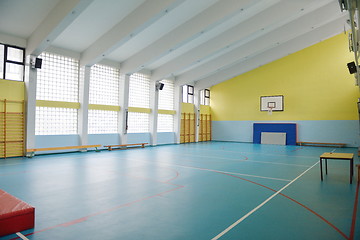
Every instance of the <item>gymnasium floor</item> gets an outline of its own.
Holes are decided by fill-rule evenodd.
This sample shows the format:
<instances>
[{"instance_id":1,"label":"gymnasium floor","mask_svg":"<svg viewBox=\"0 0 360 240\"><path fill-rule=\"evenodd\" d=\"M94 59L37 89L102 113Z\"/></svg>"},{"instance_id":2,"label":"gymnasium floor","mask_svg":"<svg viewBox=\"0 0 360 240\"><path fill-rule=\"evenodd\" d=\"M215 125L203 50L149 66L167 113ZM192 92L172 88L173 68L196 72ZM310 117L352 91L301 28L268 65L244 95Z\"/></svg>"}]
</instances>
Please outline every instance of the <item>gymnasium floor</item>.
<instances>
[{"instance_id":1,"label":"gymnasium floor","mask_svg":"<svg viewBox=\"0 0 360 240\"><path fill-rule=\"evenodd\" d=\"M218 239L292 239L360 239L360 211L356 201L359 189L354 176L353 184L349 185L349 161L328 160L328 174L321 183L320 177L319 154L335 150L331 148L266 145L240 143L206 142L199 143L150 147L120 151L110 151L45 155L26 158L0 159L0 188L36 207L36 229L21 232L29 239L42 239L46 240L73 239L169 240L176 239L187 240ZM336 149L336 152L356 152L356 148ZM1 240L20 239L16 234L0 238ZM356 153L355 164L360 163Z\"/></svg>"}]
</instances>

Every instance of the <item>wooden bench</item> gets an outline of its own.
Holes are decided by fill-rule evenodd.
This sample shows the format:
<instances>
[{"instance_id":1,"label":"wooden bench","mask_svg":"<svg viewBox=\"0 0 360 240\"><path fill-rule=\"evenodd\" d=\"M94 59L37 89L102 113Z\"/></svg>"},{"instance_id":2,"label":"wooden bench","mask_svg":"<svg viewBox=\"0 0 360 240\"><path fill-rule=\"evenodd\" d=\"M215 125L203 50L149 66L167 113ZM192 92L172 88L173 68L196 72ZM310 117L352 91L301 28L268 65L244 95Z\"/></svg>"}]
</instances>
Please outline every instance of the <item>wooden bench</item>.
<instances>
[{"instance_id":1,"label":"wooden bench","mask_svg":"<svg viewBox=\"0 0 360 240\"><path fill-rule=\"evenodd\" d=\"M360 184L360 164L358 164L356 165L357 171L357 180Z\"/></svg>"},{"instance_id":2,"label":"wooden bench","mask_svg":"<svg viewBox=\"0 0 360 240\"><path fill-rule=\"evenodd\" d=\"M297 142L297 145L304 146L310 146L327 147L344 147L347 145L344 143L330 143L314 142Z\"/></svg>"},{"instance_id":3,"label":"wooden bench","mask_svg":"<svg viewBox=\"0 0 360 240\"><path fill-rule=\"evenodd\" d=\"M77 149L94 148L98 153L98 147L101 147L100 143L99 145L90 145L74 146L56 147L41 148L27 149L27 153L29 153L28 157L33 157L35 154L35 152L44 151L61 150Z\"/></svg>"},{"instance_id":4,"label":"wooden bench","mask_svg":"<svg viewBox=\"0 0 360 240\"><path fill-rule=\"evenodd\" d=\"M123 149L127 149L128 146L137 146L143 148L144 148L146 144L149 144L147 143L136 143L132 144L128 144L114 145L107 145L103 147L107 147L109 151L114 150Z\"/></svg>"},{"instance_id":5,"label":"wooden bench","mask_svg":"<svg viewBox=\"0 0 360 240\"><path fill-rule=\"evenodd\" d=\"M34 228L35 218L35 209L34 207L4 191L0 189L0 237L29 229Z\"/></svg>"}]
</instances>

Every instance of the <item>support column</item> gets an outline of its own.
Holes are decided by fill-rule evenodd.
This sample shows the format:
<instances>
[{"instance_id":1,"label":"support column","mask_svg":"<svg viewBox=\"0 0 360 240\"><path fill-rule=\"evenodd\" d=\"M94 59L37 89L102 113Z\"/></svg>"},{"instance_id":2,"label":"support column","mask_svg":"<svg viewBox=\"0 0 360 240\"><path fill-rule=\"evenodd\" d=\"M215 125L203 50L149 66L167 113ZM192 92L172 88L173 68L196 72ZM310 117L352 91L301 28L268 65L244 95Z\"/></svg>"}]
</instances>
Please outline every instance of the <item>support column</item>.
<instances>
[{"instance_id":1,"label":"support column","mask_svg":"<svg viewBox=\"0 0 360 240\"><path fill-rule=\"evenodd\" d=\"M194 87L194 101L195 119L195 142L197 142L199 141L199 137L200 117L200 90Z\"/></svg>"},{"instance_id":2,"label":"support column","mask_svg":"<svg viewBox=\"0 0 360 240\"><path fill-rule=\"evenodd\" d=\"M150 84L150 108L152 109L150 115L150 143L152 146L156 146L157 144L157 133L158 107L159 91L156 86L157 82L155 81L151 81Z\"/></svg>"},{"instance_id":3,"label":"support column","mask_svg":"<svg viewBox=\"0 0 360 240\"><path fill-rule=\"evenodd\" d=\"M118 123L119 128L120 140L120 144L126 144L127 142L127 121L129 97L129 88L130 76L131 75L125 74L121 76L119 95L120 95L120 103L121 108L118 114L118 118L119 124Z\"/></svg>"},{"instance_id":4,"label":"support column","mask_svg":"<svg viewBox=\"0 0 360 240\"><path fill-rule=\"evenodd\" d=\"M182 107L181 109L182 97L182 86L177 85L175 81L174 92L175 90L174 99L174 105L176 112L174 121L175 121L174 125L175 137L175 143L180 144L180 135L181 119L181 115Z\"/></svg>"},{"instance_id":5,"label":"support column","mask_svg":"<svg viewBox=\"0 0 360 240\"><path fill-rule=\"evenodd\" d=\"M80 144L83 145L88 145L88 115L89 95L89 91L90 77L91 67L87 66L85 66L80 69L79 88L79 96L80 108L78 111L78 133L80 137Z\"/></svg>"},{"instance_id":6,"label":"support column","mask_svg":"<svg viewBox=\"0 0 360 240\"><path fill-rule=\"evenodd\" d=\"M30 63L31 59L36 58L36 56L35 56L30 55L26 57L25 76L25 85L26 89L25 93L26 109L26 148L35 148L36 144L35 137L35 129L36 109L36 98L37 76L37 69L35 68L31 68L31 64Z\"/></svg>"}]
</instances>

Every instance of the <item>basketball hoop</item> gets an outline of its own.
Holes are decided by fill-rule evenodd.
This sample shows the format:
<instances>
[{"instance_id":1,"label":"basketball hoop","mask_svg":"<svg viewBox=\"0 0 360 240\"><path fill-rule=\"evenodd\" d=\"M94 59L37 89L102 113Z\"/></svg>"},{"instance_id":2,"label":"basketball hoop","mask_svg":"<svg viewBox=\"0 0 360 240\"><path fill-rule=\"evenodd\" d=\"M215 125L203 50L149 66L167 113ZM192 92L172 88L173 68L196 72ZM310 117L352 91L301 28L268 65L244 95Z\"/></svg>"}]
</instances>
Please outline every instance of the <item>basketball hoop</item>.
<instances>
[{"instance_id":1,"label":"basketball hoop","mask_svg":"<svg viewBox=\"0 0 360 240\"><path fill-rule=\"evenodd\" d=\"M272 115L272 112L274 107L270 106L268 108L268 115Z\"/></svg>"}]
</instances>

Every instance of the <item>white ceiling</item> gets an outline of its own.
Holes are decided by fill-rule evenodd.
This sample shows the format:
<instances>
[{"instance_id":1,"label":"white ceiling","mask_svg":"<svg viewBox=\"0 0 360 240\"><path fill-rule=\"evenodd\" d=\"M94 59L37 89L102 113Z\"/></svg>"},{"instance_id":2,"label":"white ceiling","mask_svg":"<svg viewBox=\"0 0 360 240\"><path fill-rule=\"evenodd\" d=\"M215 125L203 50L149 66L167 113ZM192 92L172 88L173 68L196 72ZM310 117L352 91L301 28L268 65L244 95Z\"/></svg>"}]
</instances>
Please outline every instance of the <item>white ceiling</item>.
<instances>
[{"instance_id":1,"label":"white ceiling","mask_svg":"<svg viewBox=\"0 0 360 240\"><path fill-rule=\"evenodd\" d=\"M75 52L80 56L80 64L89 66L103 60L108 60L120 65L122 73L131 73L142 70L150 71L154 81L172 77L180 85L190 83L200 89L211 86L280 58L343 32L346 27L347 12L341 12L338 0L0 0L0 42L11 44L8 39L24 39L27 54L38 55L50 47L54 47Z\"/></svg>"}]
</instances>

